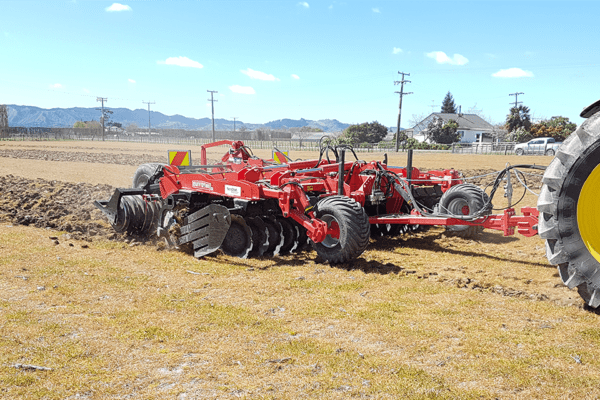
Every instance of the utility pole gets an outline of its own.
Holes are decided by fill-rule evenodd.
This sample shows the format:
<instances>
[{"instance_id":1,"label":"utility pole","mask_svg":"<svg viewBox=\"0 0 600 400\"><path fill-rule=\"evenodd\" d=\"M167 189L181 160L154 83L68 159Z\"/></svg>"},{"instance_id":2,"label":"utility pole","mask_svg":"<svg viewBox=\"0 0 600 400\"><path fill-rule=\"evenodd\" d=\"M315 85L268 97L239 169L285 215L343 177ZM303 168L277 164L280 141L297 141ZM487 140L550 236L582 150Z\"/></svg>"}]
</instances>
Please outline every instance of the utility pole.
<instances>
[{"instance_id":1,"label":"utility pole","mask_svg":"<svg viewBox=\"0 0 600 400\"><path fill-rule=\"evenodd\" d=\"M148 113L149 117L148 128L148 135L150 135L151 124L150 123L150 104L155 104L155 101L151 102L149 101L147 102L143 101L141 102L148 105Z\"/></svg>"},{"instance_id":2,"label":"utility pole","mask_svg":"<svg viewBox=\"0 0 600 400\"><path fill-rule=\"evenodd\" d=\"M410 77L410 73L398 72L402 77L401 81L394 81L394 85L401 84L401 88L399 92L398 91L394 92L399 94L399 109L397 121L397 129L396 136L395 151L397 152L399 151L400 135L401 111L402 107L402 101L403 95L414 94L411 92L406 93L403 91L405 83L410 83L412 82L404 79L405 75Z\"/></svg>"},{"instance_id":3,"label":"utility pole","mask_svg":"<svg viewBox=\"0 0 600 400\"><path fill-rule=\"evenodd\" d=\"M215 135L214 116L214 102L219 100L214 100L213 95L214 93L218 93L218 91L206 90L211 93L211 100L210 98L212 109L212 140L214 143L215 139Z\"/></svg>"},{"instance_id":4,"label":"utility pole","mask_svg":"<svg viewBox=\"0 0 600 400\"><path fill-rule=\"evenodd\" d=\"M232 117L234 121L234 133L236 130L236 118L238 117Z\"/></svg>"},{"instance_id":5,"label":"utility pole","mask_svg":"<svg viewBox=\"0 0 600 400\"><path fill-rule=\"evenodd\" d=\"M519 105L517 104L522 104L522 102L518 102L518 95L522 95L525 93L521 92L519 92L515 93L509 94L509 96L515 96L514 107L515 108ZM513 103L508 103L511 104Z\"/></svg>"},{"instance_id":6,"label":"utility pole","mask_svg":"<svg viewBox=\"0 0 600 400\"><path fill-rule=\"evenodd\" d=\"M102 105L101 112L102 113L101 116L102 134L102 139L104 142L105 138L105 134L104 115L104 102L107 102L107 98L97 97L97 102L100 101Z\"/></svg>"},{"instance_id":7,"label":"utility pole","mask_svg":"<svg viewBox=\"0 0 600 400\"><path fill-rule=\"evenodd\" d=\"M432 100L432 106L431 104L432 110L432 115L434 112L434 108L438 106L439 105L435 105L434 102L436 101Z\"/></svg>"}]
</instances>

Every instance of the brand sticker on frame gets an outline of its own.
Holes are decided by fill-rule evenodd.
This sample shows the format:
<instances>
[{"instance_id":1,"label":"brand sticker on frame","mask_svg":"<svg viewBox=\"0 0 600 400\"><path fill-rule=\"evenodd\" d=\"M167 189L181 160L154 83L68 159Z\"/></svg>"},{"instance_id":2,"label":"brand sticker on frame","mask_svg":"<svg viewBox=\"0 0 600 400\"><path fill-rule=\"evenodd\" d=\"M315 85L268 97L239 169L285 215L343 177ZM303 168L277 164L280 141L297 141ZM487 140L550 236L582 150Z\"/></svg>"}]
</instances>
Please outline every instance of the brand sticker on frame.
<instances>
[{"instance_id":1,"label":"brand sticker on frame","mask_svg":"<svg viewBox=\"0 0 600 400\"><path fill-rule=\"evenodd\" d=\"M209 190L213 190L211 183L200 181L192 181L192 187L197 188L203 188Z\"/></svg>"},{"instance_id":2,"label":"brand sticker on frame","mask_svg":"<svg viewBox=\"0 0 600 400\"><path fill-rule=\"evenodd\" d=\"M227 195L236 196L241 196L241 187L226 185L225 186L225 192Z\"/></svg>"}]
</instances>

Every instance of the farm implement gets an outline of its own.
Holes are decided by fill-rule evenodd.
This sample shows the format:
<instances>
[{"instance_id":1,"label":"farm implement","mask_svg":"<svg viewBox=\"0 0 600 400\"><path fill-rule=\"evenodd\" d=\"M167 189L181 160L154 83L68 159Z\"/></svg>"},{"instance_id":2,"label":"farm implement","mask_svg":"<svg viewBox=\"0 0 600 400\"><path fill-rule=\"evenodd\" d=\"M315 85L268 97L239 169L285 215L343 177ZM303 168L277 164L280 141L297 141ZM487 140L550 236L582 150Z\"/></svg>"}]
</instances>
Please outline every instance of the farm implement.
<instances>
[{"instance_id":1,"label":"farm implement","mask_svg":"<svg viewBox=\"0 0 600 400\"><path fill-rule=\"evenodd\" d=\"M220 249L227 254L240 257L284 254L305 248L309 242L323 260L332 263L350 262L364 251L371 236L392 235L418 230L431 225L443 225L463 236L473 236L485 228L502 230L506 236L516 231L527 236L536 235L537 215L536 208L525 208L522 215L517 215L512 207L499 215L491 215L492 205L490 197L479 187L463 182L456 170L424 171L412 167L411 152L407 167L389 166L386 160L367 162L359 160L351 147L322 144L319 159L293 161L278 150L273 153L282 163L258 158L240 141L225 140L201 146L201 165L182 166L157 164L143 164L135 172L132 189L116 189L110 200L95 203L117 231L143 235L156 233L171 245L191 249L198 258ZM219 164L207 164L206 148L227 144L229 148ZM346 154L353 154L354 160L346 161ZM491 194L502 180L499 179Z\"/></svg>"},{"instance_id":2,"label":"farm implement","mask_svg":"<svg viewBox=\"0 0 600 400\"><path fill-rule=\"evenodd\" d=\"M389 166L386 155L382 161L361 161L349 145L333 146L322 140L318 159L294 161L275 148L273 160L259 159L240 141L224 140L201 146L201 165L174 165L192 157L189 151L170 158L170 164L142 164L133 177L133 188L117 188L109 200L96 201L95 205L104 213L116 231L136 235L156 235L172 246L192 253L199 258L221 249L225 254L241 257L270 256L304 250L310 245L324 261L334 264L351 262L365 250L371 237L392 236L436 225L463 237L473 237L485 229L501 230L505 236L519 233L525 236L539 235L546 240L547 255L552 264L557 264L563 282L571 288L577 287L584 300L593 307L600 306L600 215L597 211L600 193L600 115L592 112L599 103L586 108L588 120L565 142L544 174L542 190L537 207L522 207L520 216L511 205L512 193L511 174L520 180L517 168L546 169L538 166L524 165L510 166L498 173L488 192L464 181L458 171L451 169L422 171L412 166L412 152L408 152L407 166ZM510 206L494 216L492 199L502 184ZM220 162L207 162L206 148L224 145L229 147Z\"/></svg>"}]
</instances>

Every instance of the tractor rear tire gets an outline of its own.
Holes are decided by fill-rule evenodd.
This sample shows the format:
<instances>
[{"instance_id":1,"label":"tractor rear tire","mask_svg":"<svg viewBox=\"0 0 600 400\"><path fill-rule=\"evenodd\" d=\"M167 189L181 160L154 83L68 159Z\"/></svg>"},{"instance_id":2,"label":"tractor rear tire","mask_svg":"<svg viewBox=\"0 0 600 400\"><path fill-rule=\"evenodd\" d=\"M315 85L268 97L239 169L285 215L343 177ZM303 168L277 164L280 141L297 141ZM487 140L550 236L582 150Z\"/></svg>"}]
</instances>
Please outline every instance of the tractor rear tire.
<instances>
[{"instance_id":1,"label":"tractor rear tire","mask_svg":"<svg viewBox=\"0 0 600 400\"><path fill-rule=\"evenodd\" d=\"M336 222L339 227L339 239L328 235L321 243L312 243L313 247L319 256L331 264L345 263L353 260L363 253L369 243L370 233L370 226L368 217L363 207L353 199L348 197L336 195L322 199L316 206L316 216L329 225Z\"/></svg>"},{"instance_id":2,"label":"tractor rear tire","mask_svg":"<svg viewBox=\"0 0 600 400\"><path fill-rule=\"evenodd\" d=\"M161 168L167 164L159 163L147 163L139 166L134 174L132 182L132 188L143 188L146 184L151 183L157 183L153 181L150 182L157 171L163 170Z\"/></svg>"},{"instance_id":3,"label":"tractor rear tire","mask_svg":"<svg viewBox=\"0 0 600 400\"><path fill-rule=\"evenodd\" d=\"M542 181L543 185L538 201L537 207L540 212L539 225L539 236L546 240L546 254L550 263L557 266L561 279L570 289L577 288L580 295L587 304L594 309L600 306L600 212L600 134L600 113L596 113L584 122L559 148L555 157L546 170Z\"/></svg>"},{"instance_id":4,"label":"tractor rear tire","mask_svg":"<svg viewBox=\"0 0 600 400\"><path fill-rule=\"evenodd\" d=\"M441 198L437 209L439 213L462 216L472 216L476 214L485 215L491 214L492 206L488 195L482 189L475 185L466 183L468 184L460 184L453 186L445 192ZM454 225L446 227L446 232L454 236L458 236L464 238L475 238L483 231L483 227L472 225Z\"/></svg>"}]
</instances>

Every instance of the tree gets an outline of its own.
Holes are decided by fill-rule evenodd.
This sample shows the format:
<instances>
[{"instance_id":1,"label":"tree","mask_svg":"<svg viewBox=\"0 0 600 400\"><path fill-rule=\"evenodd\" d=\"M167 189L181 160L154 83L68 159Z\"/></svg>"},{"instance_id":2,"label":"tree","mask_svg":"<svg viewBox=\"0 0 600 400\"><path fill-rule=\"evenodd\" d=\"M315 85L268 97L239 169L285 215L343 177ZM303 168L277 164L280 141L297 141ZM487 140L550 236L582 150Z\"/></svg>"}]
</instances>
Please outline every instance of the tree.
<instances>
[{"instance_id":1,"label":"tree","mask_svg":"<svg viewBox=\"0 0 600 400\"><path fill-rule=\"evenodd\" d=\"M532 138L541 137L551 137L558 141L563 141L576 129L577 125L569 121L569 119L561 116L551 117L551 120L544 120L531 125L530 131Z\"/></svg>"},{"instance_id":2,"label":"tree","mask_svg":"<svg viewBox=\"0 0 600 400\"><path fill-rule=\"evenodd\" d=\"M515 131L519 128L523 128L525 131L529 132L531 126L530 109L522 104L517 107L512 107L509 114L507 116L505 123L507 131L511 133Z\"/></svg>"},{"instance_id":3,"label":"tree","mask_svg":"<svg viewBox=\"0 0 600 400\"><path fill-rule=\"evenodd\" d=\"M436 143L443 144L451 144L460 141L460 136L457 132L458 128L458 123L451 119L444 123L442 118L436 117L428 124L427 130L429 138Z\"/></svg>"},{"instance_id":4,"label":"tree","mask_svg":"<svg viewBox=\"0 0 600 400\"><path fill-rule=\"evenodd\" d=\"M122 128L122 124L120 123L115 122L111 121L106 124L106 125L111 127Z\"/></svg>"},{"instance_id":5,"label":"tree","mask_svg":"<svg viewBox=\"0 0 600 400\"><path fill-rule=\"evenodd\" d=\"M453 97L450 92L448 92L445 97L441 108L441 113L443 113L456 114L457 112L456 105L455 105Z\"/></svg>"},{"instance_id":6,"label":"tree","mask_svg":"<svg viewBox=\"0 0 600 400\"><path fill-rule=\"evenodd\" d=\"M136 133L139 129L138 125L135 123L130 123L125 129L127 132Z\"/></svg>"},{"instance_id":7,"label":"tree","mask_svg":"<svg viewBox=\"0 0 600 400\"><path fill-rule=\"evenodd\" d=\"M342 136L339 138L342 143L346 143L354 145L360 143L379 143L387 135L388 129L377 121L374 121L370 123L366 122L359 125L352 125L345 129Z\"/></svg>"},{"instance_id":8,"label":"tree","mask_svg":"<svg viewBox=\"0 0 600 400\"><path fill-rule=\"evenodd\" d=\"M109 126L110 124L110 120L111 116L113 113L114 112L108 109L109 108L104 108L102 114L101 119L101 123L105 126Z\"/></svg>"},{"instance_id":9,"label":"tree","mask_svg":"<svg viewBox=\"0 0 600 400\"><path fill-rule=\"evenodd\" d=\"M399 133L400 134L399 141L401 143L405 142L409 139L407 134L405 130L401 129ZM393 138L391 142L396 143L396 137L398 134L398 132L394 132Z\"/></svg>"},{"instance_id":10,"label":"tree","mask_svg":"<svg viewBox=\"0 0 600 400\"><path fill-rule=\"evenodd\" d=\"M78 121L74 123L73 128L86 128L86 123L82 121Z\"/></svg>"},{"instance_id":11,"label":"tree","mask_svg":"<svg viewBox=\"0 0 600 400\"><path fill-rule=\"evenodd\" d=\"M307 138L313 134L313 133L322 132L323 132L323 130L319 128L313 127L308 126L299 127L299 128L293 127L295 128L290 128L291 133L299 138L299 147L303 147L303 140Z\"/></svg>"}]
</instances>

